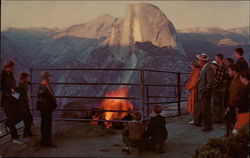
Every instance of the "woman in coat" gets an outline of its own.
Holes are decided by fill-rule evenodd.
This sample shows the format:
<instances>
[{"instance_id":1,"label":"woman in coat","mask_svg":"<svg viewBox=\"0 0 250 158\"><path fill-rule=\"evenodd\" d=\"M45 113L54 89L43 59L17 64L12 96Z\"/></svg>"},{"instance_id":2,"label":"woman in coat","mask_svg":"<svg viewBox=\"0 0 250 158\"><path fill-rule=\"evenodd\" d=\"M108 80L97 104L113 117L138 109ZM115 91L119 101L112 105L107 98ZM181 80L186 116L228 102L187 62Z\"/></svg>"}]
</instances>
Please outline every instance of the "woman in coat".
<instances>
[{"instance_id":1,"label":"woman in coat","mask_svg":"<svg viewBox=\"0 0 250 158\"><path fill-rule=\"evenodd\" d=\"M196 102L196 84L200 73L201 67L197 62L192 62L191 66L192 70L189 81L186 86L186 89L189 90L190 93L188 97L187 111L191 114L194 115L194 111ZM190 124L194 124L194 120L192 120L192 121L188 123Z\"/></svg>"},{"instance_id":2,"label":"woman in coat","mask_svg":"<svg viewBox=\"0 0 250 158\"><path fill-rule=\"evenodd\" d=\"M55 95L49 84L51 76L52 75L48 72L42 72L41 75L42 80L39 87L38 94L37 109L40 111L41 115L41 142L43 146L54 147L56 146L52 144L51 134L52 132L52 114L55 109L56 109L57 105Z\"/></svg>"}]
</instances>

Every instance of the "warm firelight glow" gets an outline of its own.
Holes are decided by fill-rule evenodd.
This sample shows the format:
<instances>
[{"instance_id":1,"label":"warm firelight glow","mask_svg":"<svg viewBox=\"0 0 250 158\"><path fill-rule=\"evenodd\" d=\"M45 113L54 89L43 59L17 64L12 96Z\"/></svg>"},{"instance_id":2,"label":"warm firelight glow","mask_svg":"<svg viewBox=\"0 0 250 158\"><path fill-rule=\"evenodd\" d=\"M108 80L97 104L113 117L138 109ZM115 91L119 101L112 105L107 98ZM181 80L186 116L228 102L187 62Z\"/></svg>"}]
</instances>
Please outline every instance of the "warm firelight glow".
<instances>
[{"instance_id":1,"label":"warm firelight glow","mask_svg":"<svg viewBox=\"0 0 250 158\"><path fill-rule=\"evenodd\" d=\"M133 109L133 104L126 99L104 99L101 103L100 107L99 108L103 110L117 110L128 111L132 111ZM104 112L101 117L106 120L113 120L117 119L118 120L123 118L128 115L128 112ZM128 97L128 87L122 87L120 88L106 93L105 96L106 97ZM105 122L107 128L111 127L111 122ZM96 119L96 117L93 118Z\"/></svg>"}]
</instances>

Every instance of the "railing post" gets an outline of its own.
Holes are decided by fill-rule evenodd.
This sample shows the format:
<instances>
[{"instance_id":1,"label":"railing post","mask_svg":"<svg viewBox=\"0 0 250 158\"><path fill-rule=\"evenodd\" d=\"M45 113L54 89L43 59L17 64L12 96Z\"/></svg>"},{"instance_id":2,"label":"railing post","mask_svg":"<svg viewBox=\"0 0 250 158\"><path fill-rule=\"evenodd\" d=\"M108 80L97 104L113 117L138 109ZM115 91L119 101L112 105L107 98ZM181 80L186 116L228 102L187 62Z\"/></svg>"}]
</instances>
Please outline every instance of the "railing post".
<instances>
[{"instance_id":1,"label":"railing post","mask_svg":"<svg viewBox=\"0 0 250 158\"><path fill-rule=\"evenodd\" d=\"M182 115L181 114L181 75L179 71L177 74L177 100L178 104L177 102L178 106L178 116Z\"/></svg>"},{"instance_id":2,"label":"railing post","mask_svg":"<svg viewBox=\"0 0 250 158\"><path fill-rule=\"evenodd\" d=\"M146 89L146 98L147 100L146 99L147 103L149 103L149 86L147 84ZM148 117L150 112L149 105L150 104L147 104L147 117Z\"/></svg>"},{"instance_id":3,"label":"railing post","mask_svg":"<svg viewBox=\"0 0 250 158\"><path fill-rule=\"evenodd\" d=\"M142 120L144 120L144 96L145 98L144 93L144 70L142 67L141 72L141 76L140 87L140 91L141 95L140 93L141 101L140 111L142 115Z\"/></svg>"},{"instance_id":4,"label":"railing post","mask_svg":"<svg viewBox=\"0 0 250 158\"><path fill-rule=\"evenodd\" d=\"M32 74L32 69L31 67L29 71L30 75L30 79L31 85L30 83L30 100L31 108L31 112L34 118L34 113L33 102L33 98L31 96L33 96L33 83L32 85L33 81Z\"/></svg>"}]
</instances>

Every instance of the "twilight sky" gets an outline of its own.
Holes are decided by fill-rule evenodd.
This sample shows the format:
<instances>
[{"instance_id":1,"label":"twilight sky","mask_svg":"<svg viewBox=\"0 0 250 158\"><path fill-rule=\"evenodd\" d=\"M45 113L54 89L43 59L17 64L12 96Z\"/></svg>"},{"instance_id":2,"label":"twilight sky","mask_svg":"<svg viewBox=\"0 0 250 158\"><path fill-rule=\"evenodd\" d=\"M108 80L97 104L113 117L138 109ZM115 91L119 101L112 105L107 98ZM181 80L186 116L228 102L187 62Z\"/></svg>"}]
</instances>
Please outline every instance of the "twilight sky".
<instances>
[{"instance_id":1,"label":"twilight sky","mask_svg":"<svg viewBox=\"0 0 250 158\"><path fill-rule=\"evenodd\" d=\"M127 4L143 2L129 1L117 1L119 2L111 1L20 1L11 1L1 0L1 30L4 30L9 27L27 28L28 27L43 27L54 28L52 27L64 28L72 25L86 22L102 14L107 13L116 17L122 17L125 13ZM225 29L244 26L249 26L249 19L250 15L249 10L250 1L183 1L148 1L145 3L150 3L159 7L173 23L176 29L199 27L220 27Z\"/></svg>"}]
</instances>

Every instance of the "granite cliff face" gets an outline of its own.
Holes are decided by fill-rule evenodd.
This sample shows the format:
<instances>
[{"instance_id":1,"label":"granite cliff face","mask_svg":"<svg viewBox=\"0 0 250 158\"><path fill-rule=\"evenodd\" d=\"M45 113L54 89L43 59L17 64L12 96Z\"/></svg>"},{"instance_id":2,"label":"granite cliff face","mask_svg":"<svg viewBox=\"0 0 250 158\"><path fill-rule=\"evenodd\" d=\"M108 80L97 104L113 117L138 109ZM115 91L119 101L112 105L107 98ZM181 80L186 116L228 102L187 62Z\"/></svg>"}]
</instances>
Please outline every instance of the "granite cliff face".
<instances>
[{"instance_id":1,"label":"granite cliff face","mask_svg":"<svg viewBox=\"0 0 250 158\"><path fill-rule=\"evenodd\" d=\"M158 47L163 47L174 48L178 50L178 53L184 55L185 53L180 43L177 39L177 35L174 26L171 22L161 10L155 6L148 4L143 3L139 4L134 4L129 5L127 10L126 17L118 24L113 27L110 38L108 40L108 44L116 49L118 47L128 47L132 48L135 42L150 42L154 45ZM122 54L126 54L126 50L121 50Z\"/></svg>"},{"instance_id":2,"label":"granite cliff face","mask_svg":"<svg viewBox=\"0 0 250 158\"><path fill-rule=\"evenodd\" d=\"M110 32L112 28L119 20L119 18L116 18L111 16L107 14L104 14L86 23L81 24L77 25L70 26L70 27L63 30L58 31L53 37L54 39L58 39L67 36L72 37L85 38L96 39L103 38L107 38L110 34Z\"/></svg>"}]
</instances>

